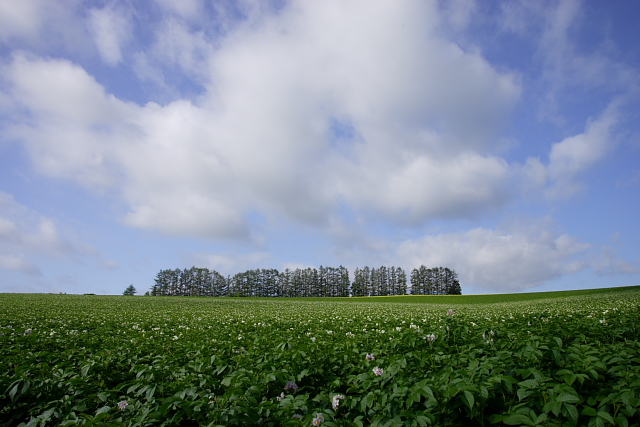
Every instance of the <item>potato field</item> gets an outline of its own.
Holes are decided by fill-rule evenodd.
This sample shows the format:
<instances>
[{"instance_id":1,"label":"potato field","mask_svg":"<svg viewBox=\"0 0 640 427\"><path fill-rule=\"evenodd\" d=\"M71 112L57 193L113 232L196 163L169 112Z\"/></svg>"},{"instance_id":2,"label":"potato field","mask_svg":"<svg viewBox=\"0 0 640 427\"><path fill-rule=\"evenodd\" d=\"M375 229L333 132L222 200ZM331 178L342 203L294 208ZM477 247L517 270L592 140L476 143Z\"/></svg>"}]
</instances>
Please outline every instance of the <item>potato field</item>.
<instances>
[{"instance_id":1,"label":"potato field","mask_svg":"<svg viewBox=\"0 0 640 427\"><path fill-rule=\"evenodd\" d=\"M339 426L640 426L640 291L638 287L581 294L559 293L507 302L491 302L491 297L437 296L338 299L150 297L0 294L0 426Z\"/></svg>"}]
</instances>

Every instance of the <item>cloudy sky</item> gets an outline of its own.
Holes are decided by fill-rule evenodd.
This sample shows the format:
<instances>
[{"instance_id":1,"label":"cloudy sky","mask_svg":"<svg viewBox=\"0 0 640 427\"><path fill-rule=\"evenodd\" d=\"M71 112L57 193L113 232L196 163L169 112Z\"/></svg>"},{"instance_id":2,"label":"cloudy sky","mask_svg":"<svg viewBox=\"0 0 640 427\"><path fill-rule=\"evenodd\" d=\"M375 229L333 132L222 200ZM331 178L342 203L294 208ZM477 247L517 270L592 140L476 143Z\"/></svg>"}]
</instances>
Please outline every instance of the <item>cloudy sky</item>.
<instances>
[{"instance_id":1,"label":"cloudy sky","mask_svg":"<svg viewBox=\"0 0 640 427\"><path fill-rule=\"evenodd\" d=\"M199 266L217 270L225 276L255 268L337 267L398 266L405 268L446 266L457 270L464 294L592 288L640 284L640 89L640 5L637 1L555 0L542 1L300 0L266 2L261 0L0 0L0 292L50 292L120 294L132 282L140 293L149 288L159 269Z\"/></svg>"}]
</instances>

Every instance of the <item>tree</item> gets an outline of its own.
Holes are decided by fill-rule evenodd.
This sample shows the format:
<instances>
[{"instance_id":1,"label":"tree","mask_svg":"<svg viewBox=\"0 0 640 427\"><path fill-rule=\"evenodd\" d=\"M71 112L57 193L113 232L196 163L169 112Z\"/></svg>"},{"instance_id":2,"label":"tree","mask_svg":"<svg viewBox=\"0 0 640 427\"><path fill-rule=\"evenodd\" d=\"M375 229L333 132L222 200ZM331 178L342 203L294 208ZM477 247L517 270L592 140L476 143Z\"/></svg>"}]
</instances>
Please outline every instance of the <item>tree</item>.
<instances>
[{"instance_id":1,"label":"tree","mask_svg":"<svg viewBox=\"0 0 640 427\"><path fill-rule=\"evenodd\" d=\"M129 287L127 287L123 293L123 295L128 296L133 296L137 292L133 284L130 284Z\"/></svg>"}]
</instances>

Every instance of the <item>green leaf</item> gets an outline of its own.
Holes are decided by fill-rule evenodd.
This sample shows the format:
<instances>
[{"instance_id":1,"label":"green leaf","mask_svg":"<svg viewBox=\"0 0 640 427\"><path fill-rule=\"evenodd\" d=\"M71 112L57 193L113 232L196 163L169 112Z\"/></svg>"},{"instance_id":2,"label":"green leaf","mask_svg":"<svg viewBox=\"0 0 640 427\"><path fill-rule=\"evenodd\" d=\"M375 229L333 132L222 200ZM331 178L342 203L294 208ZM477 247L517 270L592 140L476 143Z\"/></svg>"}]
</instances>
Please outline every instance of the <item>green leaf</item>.
<instances>
[{"instance_id":1,"label":"green leaf","mask_svg":"<svg viewBox=\"0 0 640 427\"><path fill-rule=\"evenodd\" d=\"M548 402L544 405L543 410L545 412L553 412L556 417L560 414L562 407L562 403L560 402Z\"/></svg>"},{"instance_id":2,"label":"green leaf","mask_svg":"<svg viewBox=\"0 0 640 427\"><path fill-rule=\"evenodd\" d=\"M504 416L502 422L508 425L522 425L533 426L535 425L533 421L527 417L523 415L519 414L511 414L506 416Z\"/></svg>"},{"instance_id":3,"label":"green leaf","mask_svg":"<svg viewBox=\"0 0 640 427\"><path fill-rule=\"evenodd\" d=\"M499 423L503 421L503 416L499 414L492 414L488 419L491 424L495 424Z\"/></svg>"},{"instance_id":4,"label":"green leaf","mask_svg":"<svg viewBox=\"0 0 640 427\"><path fill-rule=\"evenodd\" d=\"M532 394L533 394L533 390L528 390L523 388L521 388L517 390L517 395L520 401L524 400L524 399Z\"/></svg>"},{"instance_id":5,"label":"green leaf","mask_svg":"<svg viewBox=\"0 0 640 427\"><path fill-rule=\"evenodd\" d=\"M148 388L146 392L146 396L147 401L151 400L154 394L156 389L156 385L154 383L154 385Z\"/></svg>"},{"instance_id":6,"label":"green leaf","mask_svg":"<svg viewBox=\"0 0 640 427\"><path fill-rule=\"evenodd\" d=\"M408 409L414 402L419 402L421 398L421 396L418 392L414 392L409 395L406 400L406 405Z\"/></svg>"},{"instance_id":7,"label":"green leaf","mask_svg":"<svg viewBox=\"0 0 640 427\"><path fill-rule=\"evenodd\" d=\"M425 385L425 386L420 389L421 394L426 397L434 397L434 395L432 389L428 386Z\"/></svg>"},{"instance_id":8,"label":"green leaf","mask_svg":"<svg viewBox=\"0 0 640 427\"><path fill-rule=\"evenodd\" d=\"M12 402L16 400L14 398L18 390L19 385L19 381L18 383L16 383L14 387L13 387L9 393L9 396L12 401Z\"/></svg>"},{"instance_id":9,"label":"green leaf","mask_svg":"<svg viewBox=\"0 0 640 427\"><path fill-rule=\"evenodd\" d=\"M480 389L480 395L483 399L487 399L489 394L488 390L485 386L481 386Z\"/></svg>"},{"instance_id":10,"label":"green leaf","mask_svg":"<svg viewBox=\"0 0 640 427\"><path fill-rule=\"evenodd\" d=\"M536 418L535 425L538 425L544 423L547 419L548 418L546 413L542 413Z\"/></svg>"},{"instance_id":11,"label":"green leaf","mask_svg":"<svg viewBox=\"0 0 640 427\"><path fill-rule=\"evenodd\" d=\"M597 414L596 410L588 406L585 406L582 411L582 414L585 415L593 417L595 417Z\"/></svg>"},{"instance_id":12,"label":"green leaf","mask_svg":"<svg viewBox=\"0 0 640 427\"><path fill-rule=\"evenodd\" d=\"M39 419L43 421L49 421L51 417L55 410L55 408L50 408L38 416Z\"/></svg>"},{"instance_id":13,"label":"green leaf","mask_svg":"<svg viewBox=\"0 0 640 427\"><path fill-rule=\"evenodd\" d=\"M626 417L622 416L618 416L617 418L616 416L616 424L620 427L628 427L629 425L628 421L627 421Z\"/></svg>"},{"instance_id":14,"label":"green leaf","mask_svg":"<svg viewBox=\"0 0 640 427\"><path fill-rule=\"evenodd\" d=\"M577 408L573 405L569 404L565 404L564 406L563 404L563 414L568 417L573 425L577 425L579 414Z\"/></svg>"},{"instance_id":15,"label":"green leaf","mask_svg":"<svg viewBox=\"0 0 640 427\"><path fill-rule=\"evenodd\" d=\"M102 413L107 412L111 409L109 406L104 406L100 408L99 408L96 413L96 416Z\"/></svg>"},{"instance_id":16,"label":"green leaf","mask_svg":"<svg viewBox=\"0 0 640 427\"><path fill-rule=\"evenodd\" d=\"M89 370L92 365L92 364L88 363L90 364L85 364L81 369L81 375L82 377L86 377Z\"/></svg>"},{"instance_id":17,"label":"green leaf","mask_svg":"<svg viewBox=\"0 0 640 427\"><path fill-rule=\"evenodd\" d=\"M420 415L422 416L417 416L415 419L417 422L419 426L426 426L431 425L431 419L427 418L429 417L424 416Z\"/></svg>"},{"instance_id":18,"label":"green leaf","mask_svg":"<svg viewBox=\"0 0 640 427\"><path fill-rule=\"evenodd\" d=\"M579 402L580 398L576 396L569 393L563 393L557 397L557 401L560 402L567 402L572 403Z\"/></svg>"},{"instance_id":19,"label":"green leaf","mask_svg":"<svg viewBox=\"0 0 640 427\"><path fill-rule=\"evenodd\" d=\"M529 389L537 389L539 386L539 381L535 379L528 379L530 380L526 380L519 383L517 384L521 387Z\"/></svg>"},{"instance_id":20,"label":"green leaf","mask_svg":"<svg viewBox=\"0 0 640 427\"><path fill-rule=\"evenodd\" d=\"M472 411L475 401L473 394L470 392L465 390L463 393L462 398L463 402L466 404L470 411L471 409Z\"/></svg>"},{"instance_id":21,"label":"green leaf","mask_svg":"<svg viewBox=\"0 0 640 427\"><path fill-rule=\"evenodd\" d=\"M615 424L614 420L611 415L608 412L604 411L600 411L597 413L597 417L602 418L611 424Z\"/></svg>"}]
</instances>

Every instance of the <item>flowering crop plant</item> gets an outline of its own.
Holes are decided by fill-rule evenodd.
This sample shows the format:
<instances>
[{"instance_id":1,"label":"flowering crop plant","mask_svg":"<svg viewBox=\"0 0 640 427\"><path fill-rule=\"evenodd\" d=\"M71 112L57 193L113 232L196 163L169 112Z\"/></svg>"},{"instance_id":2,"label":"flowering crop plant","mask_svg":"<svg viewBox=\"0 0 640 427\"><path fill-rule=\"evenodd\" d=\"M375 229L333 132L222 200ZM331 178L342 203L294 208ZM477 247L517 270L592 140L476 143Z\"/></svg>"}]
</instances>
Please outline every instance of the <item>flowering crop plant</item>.
<instances>
[{"instance_id":1,"label":"flowering crop plant","mask_svg":"<svg viewBox=\"0 0 640 427\"><path fill-rule=\"evenodd\" d=\"M483 426L498 425L557 426L640 426L640 287L599 291L584 295L563 293L509 302L477 303L473 296L450 299L443 297L308 299L146 297L0 294L0 426L276 426Z\"/></svg>"}]
</instances>

